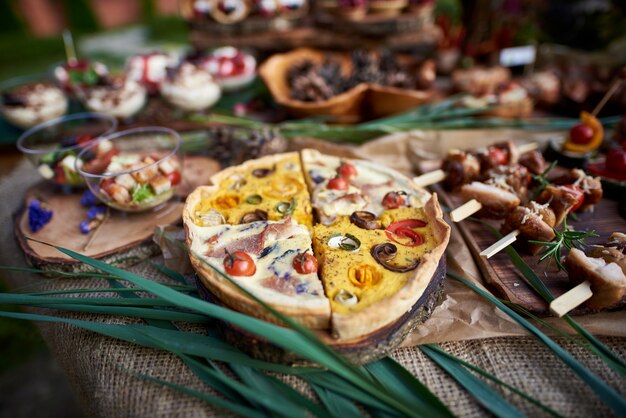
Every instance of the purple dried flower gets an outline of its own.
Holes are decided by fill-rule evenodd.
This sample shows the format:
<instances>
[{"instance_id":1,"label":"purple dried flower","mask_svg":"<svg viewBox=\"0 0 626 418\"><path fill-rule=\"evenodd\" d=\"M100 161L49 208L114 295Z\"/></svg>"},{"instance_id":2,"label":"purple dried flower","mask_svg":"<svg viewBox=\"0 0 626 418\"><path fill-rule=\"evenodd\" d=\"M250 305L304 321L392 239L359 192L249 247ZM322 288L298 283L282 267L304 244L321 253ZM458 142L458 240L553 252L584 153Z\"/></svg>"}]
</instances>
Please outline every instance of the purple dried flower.
<instances>
[{"instance_id":1,"label":"purple dried flower","mask_svg":"<svg viewBox=\"0 0 626 418\"><path fill-rule=\"evenodd\" d=\"M86 234L90 233L92 225L91 224L92 222L88 220L86 220L80 222L79 226L81 233Z\"/></svg>"},{"instance_id":2,"label":"purple dried flower","mask_svg":"<svg viewBox=\"0 0 626 418\"><path fill-rule=\"evenodd\" d=\"M106 211L106 208L102 206L91 206L87 212L87 218L90 220L98 219L102 219L103 218Z\"/></svg>"},{"instance_id":3,"label":"purple dried flower","mask_svg":"<svg viewBox=\"0 0 626 418\"><path fill-rule=\"evenodd\" d=\"M53 214L52 210L48 208L46 204L36 199L30 201L28 208L28 220L29 226L32 232L37 232L43 228L52 218Z\"/></svg>"},{"instance_id":4,"label":"purple dried flower","mask_svg":"<svg viewBox=\"0 0 626 418\"><path fill-rule=\"evenodd\" d=\"M80 204L83 206L93 206L97 204L98 203L98 199L90 190L86 190L83 194L80 200Z\"/></svg>"}]
</instances>

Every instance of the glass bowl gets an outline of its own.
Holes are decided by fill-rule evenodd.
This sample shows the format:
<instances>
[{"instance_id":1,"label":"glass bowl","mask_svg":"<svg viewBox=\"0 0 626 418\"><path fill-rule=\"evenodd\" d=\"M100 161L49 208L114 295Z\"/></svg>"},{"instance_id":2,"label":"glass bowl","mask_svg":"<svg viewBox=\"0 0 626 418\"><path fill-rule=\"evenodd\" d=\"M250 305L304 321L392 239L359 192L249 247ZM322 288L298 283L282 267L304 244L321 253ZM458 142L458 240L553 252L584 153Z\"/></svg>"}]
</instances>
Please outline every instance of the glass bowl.
<instances>
[{"instance_id":1,"label":"glass bowl","mask_svg":"<svg viewBox=\"0 0 626 418\"><path fill-rule=\"evenodd\" d=\"M68 99L64 92L58 87L46 75L38 74L13 78L0 83L0 114L11 124L21 129L27 129L37 125L65 115L68 109Z\"/></svg>"},{"instance_id":2,"label":"glass bowl","mask_svg":"<svg viewBox=\"0 0 626 418\"><path fill-rule=\"evenodd\" d=\"M78 159L104 141L109 141L117 152L103 171L92 171L88 165L77 166L77 171L82 175L93 194L110 207L127 212L140 212L160 206L174 196L176 187L182 183L182 164L181 137L173 130L161 127L142 127L114 133L95 142L84 148L78 156Z\"/></svg>"},{"instance_id":3,"label":"glass bowl","mask_svg":"<svg viewBox=\"0 0 626 418\"><path fill-rule=\"evenodd\" d=\"M113 133L117 128L117 120L111 116L99 113L78 113L55 119L38 125L26 131L18 138L17 145L18 149L26 155L37 168L43 178L61 186L80 187L84 186L84 181L75 169L78 154L87 147L92 145L99 138ZM98 165L109 165L103 161L111 158L115 151L110 143L99 143L99 148L89 147L93 152L84 155L79 164Z\"/></svg>"}]
</instances>

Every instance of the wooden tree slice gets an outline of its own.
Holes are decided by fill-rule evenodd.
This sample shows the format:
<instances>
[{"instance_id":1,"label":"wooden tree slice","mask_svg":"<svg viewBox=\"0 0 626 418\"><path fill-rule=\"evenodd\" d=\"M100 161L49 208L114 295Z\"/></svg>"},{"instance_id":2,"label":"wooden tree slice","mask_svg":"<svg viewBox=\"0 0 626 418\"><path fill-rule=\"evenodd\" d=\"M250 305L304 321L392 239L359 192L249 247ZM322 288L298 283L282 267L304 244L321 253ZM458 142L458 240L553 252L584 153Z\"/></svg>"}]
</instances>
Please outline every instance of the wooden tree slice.
<instances>
[{"instance_id":1,"label":"wooden tree slice","mask_svg":"<svg viewBox=\"0 0 626 418\"><path fill-rule=\"evenodd\" d=\"M160 225L170 225L180 222L185 196L199 185L208 183L211 176L220 169L220 164L216 161L205 157L191 156L184 159L184 184L179 188L177 196L161 207L155 210L141 213L126 213L110 209L110 216L101 226L98 231L85 235L80 232L79 223L86 218L87 209L79 204L82 191L65 195L47 182L38 183L27 191L24 198L25 206L34 198L45 201L54 212L51 221L35 234L31 231L28 224L28 210L23 210L16 216L15 225L16 237L29 262L34 266L46 270L55 270L75 272L93 272L92 268L73 259L50 246L29 240L31 238L66 248L97 259L122 267L127 267L159 253L160 249L152 240L154 229Z\"/></svg>"},{"instance_id":2,"label":"wooden tree slice","mask_svg":"<svg viewBox=\"0 0 626 418\"><path fill-rule=\"evenodd\" d=\"M372 362L384 357L400 345L411 332L430 317L433 311L442 298L446 268L445 258L442 258L430 282L422 295L412 308L396 321L370 334L350 340L338 340L333 338L329 332L315 331L318 337L338 351L355 364L364 364ZM290 352L229 323L222 321L216 321L226 341L255 358L267 361L288 364L306 365L307 361ZM211 303L220 304L219 300L204 287L198 278L197 283L200 296Z\"/></svg>"}]
</instances>

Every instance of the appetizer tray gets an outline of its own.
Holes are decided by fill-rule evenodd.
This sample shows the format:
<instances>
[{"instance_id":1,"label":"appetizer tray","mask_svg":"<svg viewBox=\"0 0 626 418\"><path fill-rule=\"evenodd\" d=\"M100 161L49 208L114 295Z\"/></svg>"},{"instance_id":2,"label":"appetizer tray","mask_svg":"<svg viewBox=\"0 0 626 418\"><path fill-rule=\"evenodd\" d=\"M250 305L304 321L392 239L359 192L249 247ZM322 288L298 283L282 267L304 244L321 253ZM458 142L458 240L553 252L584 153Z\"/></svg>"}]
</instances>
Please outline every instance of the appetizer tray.
<instances>
[{"instance_id":1,"label":"appetizer tray","mask_svg":"<svg viewBox=\"0 0 626 418\"><path fill-rule=\"evenodd\" d=\"M46 270L80 272L90 268L51 247L34 241L29 238L63 247L123 267L130 266L159 253L160 249L152 239L156 226L179 224L184 202L184 197L199 184L206 184L211 176L221 168L218 162L205 157L193 156L185 159L184 166L185 179L178 191L178 195L157 210L139 213L127 213L111 210L107 219L98 229L87 234L80 233L79 223L86 217L87 208L80 204L82 191L66 194L46 182L38 183L27 190L24 197L25 207L32 198L42 201L53 211L53 216L49 223L36 233L31 232L28 220L28 210L22 210L15 218L15 235L28 260L33 266Z\"/></svg>"},{"instance_id":2,"label":"appetizer tray","mask_svg":"<svg viewBox=\"0 0 626 418\"><path fill-rule=\"evenodd\" d=\"M549 306L526 282L519 271L512 263L505 251L501 251L489 259L480 256L480 252L495 242L497 238L489 229L479 222L468 219L457 224L487 284L501 296L533 313L544 315L549 315ZM612 233L616 231L623 231L626 225L626 221L618 215L618 202L606 199L602 199L595 207L593 211L577 214L578 221L571 220L567 223L579 231L594 230L599 236L586 239L587 244L600 244ZM528 264L547 287L554 297L558 297L572 288L572 284L565 273L556 268L554 261L548 266L548 260L539 263L539 255L529 255L517 250L521 257ZM452 208L460 206L463 202L457 195L447 192L440 186L432 187L441 198L442 203ZM578 315L590 313L584 304L569 313ZM498 229L500 223L493 223L494 227Z\"/></svg>"}]
</instances>

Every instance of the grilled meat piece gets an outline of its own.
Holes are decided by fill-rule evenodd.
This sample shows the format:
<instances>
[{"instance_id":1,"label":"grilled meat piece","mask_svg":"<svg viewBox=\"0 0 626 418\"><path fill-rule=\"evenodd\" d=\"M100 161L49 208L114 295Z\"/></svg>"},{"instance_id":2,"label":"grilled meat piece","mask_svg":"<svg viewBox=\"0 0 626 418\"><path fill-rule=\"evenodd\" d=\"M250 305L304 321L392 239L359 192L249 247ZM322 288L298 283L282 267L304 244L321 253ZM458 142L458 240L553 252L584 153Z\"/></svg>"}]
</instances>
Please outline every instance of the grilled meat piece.
<instances>
[{"instance_id":1,"label":"grilled meat piece","mask_svg":"<svg viewBox=\"0 0 626 418\"><path fill-rule=\"evenodd\" d=\"M451 190L464 184L468 183L478 177L480 173L480 164L474 155L464 152L457 151L455 152L450 152L443 162L441 167L446 173L446 177L443 182L444 187L449 190Z\"/></svg>"},{"instance_id":2,"label":"grilled meat piece","mask_svg":"<svg viewBox=\"0 0 626 418\"><path fill-rule=\"evenodd\" d=\"M581 212L587 210L600 201L603 195L603 191L600 178L587 175L582 169L572 169L564 174L562 174L552 180L552 184L561 185L572 184L581 188L584 193L584 202L580 209Z\"/></svg>"},{"instance_id":3,"label":"grilled meat piece","mask_svg":"<svg viewBox=\"0 0 626 418\"><path fill-rule=\"evenodd\" d=\"M485 174L487 178L485 181L486 184L490 184L515 194L522 200L526 198L528 191L528 186L530 179L527 168L521 165L513 164L515 165L498 166L488 170Z\"/></svg>"},{"instance_id":4,"label":"grilled meat piece","mask_svg":"<svg viewBox=\"0 0 626 418\"><path fill-rule=\"evenodd\" d=\"M477 150L475 154L480 163L481 168L481 172L485 172L492 168L496 167L503 164L517 164L519 157L518 147L511 141L506 141L499 143L493 144L486 148ZM503 158L499 159L501 155Z\"/></svg>"},{"instance_id":5,"label":"grilled meat piece","mask_svg":"<svg viewBox=\"0 0 626 418\"><path fill-rule=\"evenodd\" d=\"M550 207L554 212L556 219L555 225L560 225L572 209L578 202L580 195L568 188L561 186L548 185L542 192L537 199L538 203L543 204L548 203Z\"/></svg>"},{"instance_id":6,"label":"grilled meat piece","mask_svg":"<svg viewBox=\"0 0 626 418\"><path fill-rule=\"evenodd\" d=\"M501 232L505 234L517 229L526 240L518 240L521 244L525 245L527 250L532 254L536 254L541 250L542 246L526 242L529 240L534 240L548 242L553 240L555 236L554 229L556 218L554 213L548 205L542 205L532 201L526 206L518 206L509 212L502 227Z\"/></svg>"},{"instance_id":7,"label":"grilled meat piece","mask_svg":"<svg viewBox=\"0 0 626 418\"><path fill-rule=\"evenodd\" d=\"M478 182L472 182L462 186L460 191L465 201L475 199L482 204L482 209L478 212L478 216L493 219L504 219L510 211L519 206L521 202L518 196L512 192L501 188L495 185Z\"/></svg>"},{"instance_id":8,"label":"grilled meat piece","mask_svg":"<svg viewBox=\"0 0 626 418\"><path fill-rule=\"evenodd\" d=\"M527 168L529 172L533 174L538 175L542 174L547 168L547 164L540 151L534 150L522 154L519 158L519 164Z\"/></svg>"},{"instance_id":9,"label":"grilled meat piece","mask_svg":"<svg viewBox=\"0 0 626 418\"><path fill-rule=\"evenodd\" d=\"M626 295L626 275L623 270L616 262L608 262L603 258L590 257L586 255L581 250L574 248L570 252L566 258L564 264L568 272L569 278L573 283L578 284L584 281L590 281L593 296L585 302L589 308L595 310L612 308L620 304Z\"/></svg>"},{"instance_id":10,"label":"grilled meat piece","mask_svg":"<svg viewBox=\"0 0 626 418\"><path fill-rule=\"evenodd\" d=\"M600 258L604 259L606 263L615 263L620 266L625 275L626 273L626 234L618 232L614 232L606 243L602 245L597 245L593 246L589 249L588 254L591 257Z\"/></svg>"}]
</instances>

